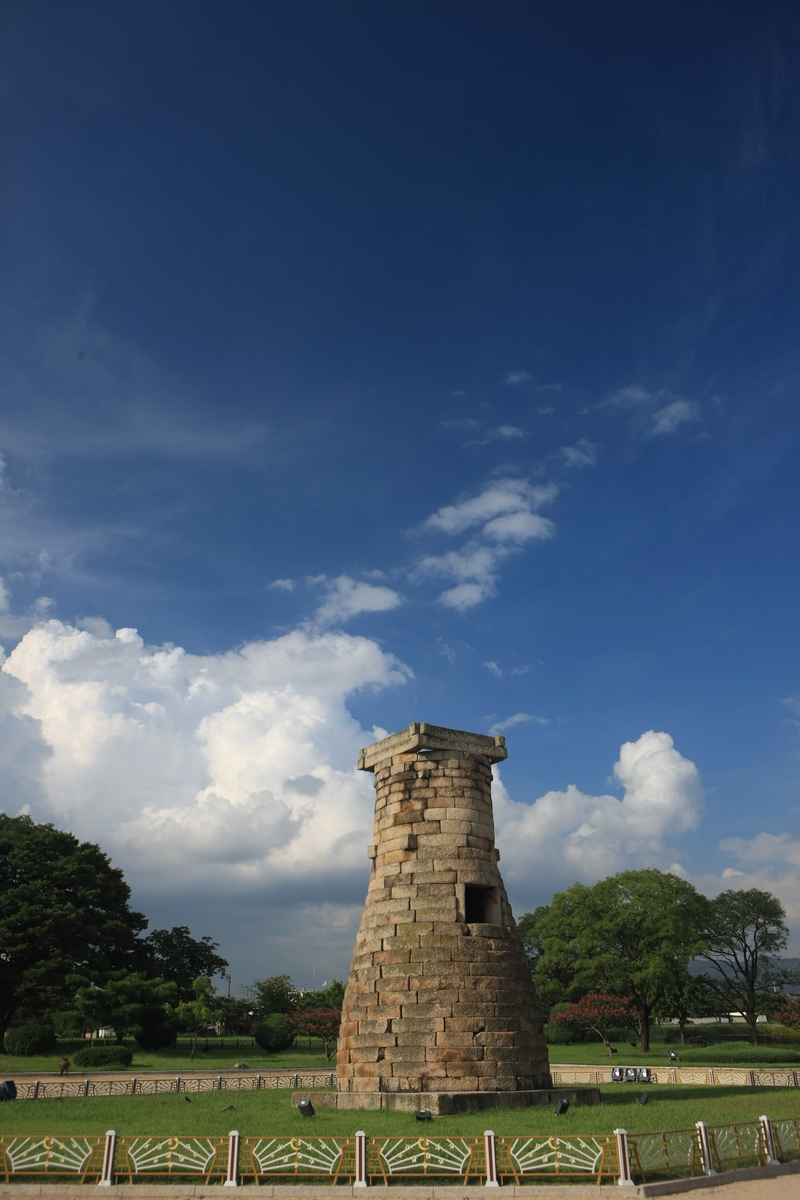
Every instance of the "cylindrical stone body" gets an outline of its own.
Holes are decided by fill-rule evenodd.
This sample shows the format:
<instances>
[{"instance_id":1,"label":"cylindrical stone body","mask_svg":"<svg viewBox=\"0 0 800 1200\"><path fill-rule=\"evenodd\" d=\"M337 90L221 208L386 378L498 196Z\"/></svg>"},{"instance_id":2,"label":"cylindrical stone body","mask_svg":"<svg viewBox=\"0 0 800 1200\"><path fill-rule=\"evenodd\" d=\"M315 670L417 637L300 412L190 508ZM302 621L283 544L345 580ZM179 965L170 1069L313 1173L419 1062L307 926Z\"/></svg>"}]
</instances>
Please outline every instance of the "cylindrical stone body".
<instances>
[{"instance_id":1,"label":"cylindrical stone body","mask_svg":"<svg viewBox=\"0 0 800 1200\"><path fill-rule=\"evenodd\" d=\"M551 1086L546 1044L531 975L499 872L495 847L489 757L448 749L397 753L375 764L376 809L372 872L344 1001L337 1062L337 1089L349 1092L412 1092L517 1091Z\"/></svg>"}]
</instances>

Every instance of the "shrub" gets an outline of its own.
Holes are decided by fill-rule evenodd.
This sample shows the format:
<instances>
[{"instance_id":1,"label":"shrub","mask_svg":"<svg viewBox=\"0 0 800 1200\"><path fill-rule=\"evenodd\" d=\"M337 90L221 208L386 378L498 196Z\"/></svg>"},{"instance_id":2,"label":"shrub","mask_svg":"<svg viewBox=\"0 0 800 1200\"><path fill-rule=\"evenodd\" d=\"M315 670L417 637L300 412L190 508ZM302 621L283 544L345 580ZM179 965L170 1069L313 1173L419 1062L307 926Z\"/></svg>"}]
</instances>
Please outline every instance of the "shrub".
<instances>
[{"instance_id":1,"label":"shrub","mask_svg":"<svg viewBox=\"0 0 800 1200\"><path fill-rule=\"evenodd\" d=\"M678 1054L679 1063L723 1066L737 1064L779 1064L800 1062L800 1054L795 1050L763 1045L755 1046L745 1041L731 1041L726 1044L719 1044L706 1047L693 1046L682 1049Z\"/></svg>"},{"instance_id":2,"label":"shrub","mask_svg":"<svg viewBox=\"0 0 800 1200\"><path fill-rule=\"evenodd\" d=\"M22 1055L29 1056L50 1054L57 1048L57 1040L53 1025L43 1021L30 1021L24 1025L7 1031L5 1035L5 1052L11 1055Z\"/></svg>"},{"instance_id":3,"label":"shrub","mask_svg":"<svg viewBox=\"0 0 800 1200\"><path fill-rule=\"evenodd\" d=\"M133 1055L131 1050L120 1044L115 1044L100 1046L87 1046L76 1053L72 1060L74 1065L83 1068L113 1066L120 1066L127 1067L131 1065Z\"/></svg>"},{"instance_id":4,"label":"shrub","mask_svg":"<svg viewBox=\"0 0 800 1200\"><path fill-rule=\"evenodd\" d=\"M255 1034L255 1040L260 1047L270 1053L276 1053L290 1048L295 1039L295 1033L287 1024L285 1015L281 1013L270 1013L259 1025Z\"/></svg>"},{"instance_id":5,"label":"shrub","mask_svg":"<svg viewBox=\"0 0 800 1200\"><path fill-rule=\"evenodd\" d=\"M145 1051L157 1051L173 1045L176 1039L175 1031L163 1025L153 1025L140 1028L135 1037L140 1048Z\"/></svg>"}]
</instances>

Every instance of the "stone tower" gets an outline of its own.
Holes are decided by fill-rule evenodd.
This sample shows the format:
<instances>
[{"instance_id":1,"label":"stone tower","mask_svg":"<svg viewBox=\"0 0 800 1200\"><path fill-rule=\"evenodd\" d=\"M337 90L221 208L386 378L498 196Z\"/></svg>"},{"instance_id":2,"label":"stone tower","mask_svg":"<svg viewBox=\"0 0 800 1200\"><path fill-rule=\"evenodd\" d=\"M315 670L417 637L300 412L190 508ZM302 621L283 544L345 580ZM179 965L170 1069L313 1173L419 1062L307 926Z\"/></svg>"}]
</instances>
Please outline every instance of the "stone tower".
<instances>
[{"instance_id":1,"label":"stone tower","mask_svg":"<svg viewBox=\"0 0 800 1200\"><path fill-rule=\"evenodd\" d=\"M376 803L371 877L344 1001L337 1064L338 1107L413 1107L417 1102L441 1112L500 1103L535 1104L551 1085L547 1050L532 980L498 868L491 797L491 764L507 757L504 739L416 723L362 751L358 768L375 773Z\"/></svg>"}]
</instances>

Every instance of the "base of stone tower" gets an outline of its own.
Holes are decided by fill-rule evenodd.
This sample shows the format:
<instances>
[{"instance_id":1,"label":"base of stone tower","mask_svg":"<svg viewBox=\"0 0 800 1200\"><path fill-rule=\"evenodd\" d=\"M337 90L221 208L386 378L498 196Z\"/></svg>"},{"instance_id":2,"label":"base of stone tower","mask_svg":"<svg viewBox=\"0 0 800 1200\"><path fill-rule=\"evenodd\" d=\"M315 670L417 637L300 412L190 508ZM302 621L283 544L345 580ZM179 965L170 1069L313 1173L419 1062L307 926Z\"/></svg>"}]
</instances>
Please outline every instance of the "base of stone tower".
<instances>
[{"instance_id":1,"label":"base of stone tower","mask_svg":"<svg viewBox=\"0 0 800 1200\"><path fill-rule=\"evenodd\" d=\"M418 1109L429 1110L435 1117L470 1112L477 1112L493 1108L522 1108L555 1104L560 1099L567 1098L572 1105L596 1105L601 1103L600 1089L596 1087L559 1087L526 1091L434 1092L346 1092L299 1090L292 1093L292 1104L296 1105L299 1100L310 1099L315 1106L336 1108L340 1110L386 1110L412 1112Z\"/></svg>"}]
</instances>

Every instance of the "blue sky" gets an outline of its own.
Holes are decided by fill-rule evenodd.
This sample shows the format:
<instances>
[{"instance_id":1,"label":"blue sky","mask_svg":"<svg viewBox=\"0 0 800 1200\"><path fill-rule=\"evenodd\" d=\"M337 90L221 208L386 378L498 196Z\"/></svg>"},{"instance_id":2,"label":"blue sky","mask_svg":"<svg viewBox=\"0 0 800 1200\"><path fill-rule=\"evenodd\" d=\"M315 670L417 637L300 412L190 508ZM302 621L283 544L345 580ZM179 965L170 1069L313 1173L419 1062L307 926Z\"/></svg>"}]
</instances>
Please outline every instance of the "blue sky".
<instances>
[{"instance_id":1,"label":"blue sky","mask_svg":"<svg viewBox=\"0 0 800 1200\"><path fill-rule=\"evenodd\" d=\"M498 844L516 913L548 901L554 889L631 866L675 867L704 890L757 885L779 893L800 937L798 578L798 235L800 23L791 4L314 3L10 3L4 4L2 522L0 534L4 804L100 841L124 868L153 924L182 923L219 938L240 983L287 969L302 983L345 972L367 878L371 778L353 772L358 747L413 720L506 733L510 754L498 781Z\"/></svg>"}]
</instances>

